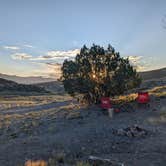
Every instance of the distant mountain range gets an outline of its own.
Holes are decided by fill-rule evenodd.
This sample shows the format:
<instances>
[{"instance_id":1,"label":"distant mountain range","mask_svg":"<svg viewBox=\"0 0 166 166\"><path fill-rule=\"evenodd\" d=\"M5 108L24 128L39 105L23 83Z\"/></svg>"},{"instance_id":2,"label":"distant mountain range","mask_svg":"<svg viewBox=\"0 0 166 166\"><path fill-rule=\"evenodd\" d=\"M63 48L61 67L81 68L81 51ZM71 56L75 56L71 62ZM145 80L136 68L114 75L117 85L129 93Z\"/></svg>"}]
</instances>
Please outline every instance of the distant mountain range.
<instances>
[{"instance_id":1,"label":"distant mountain range","mask_svg":"<svg viewBox=\"0 0 166 166\"><path fill-rule=\"evenodd\" d=\"M14 76L10 75L0 74L0 92L7 91L11 91L30 92L49 92L59 94L63 94L65 93L64 88L62 82L56 80L51 78L35 77L22 77ZM151 84L157 83L158 86L158 84L165 85L166 79L166 68L161 68L163 69L154 70L150 71L142 72L139 73L143 79L143 83L144 82L142 85L146 85L147 83L145 82L148 82ZM148 86L150 86L149 83Z\"/></svg>"},{"instance_id":2,"label":"distant mountain range","mask_svg":"<svg viewBox=\"0 0 166 166\"><path fill-rule=\"evenodd\" d=\"M3 74L0 73L0 78L7 79L5 80L10 80L16 82L20 84L36 84L38 83L51 82L56 80L52 78L36 77L21 77L13 75L9 75Z\"/></svg>"},{"instance_id":3,"label":"distant mountain range","mask_svg":"<svg viewBox=\"0 0 166 166\"><path fill-rule=\"evenodd\" d=\"M35 85L31 85L19 84L13 81L8 80L1 78L0 79L0 94L19 94L21 93L26 95L28 93L48 93L48 91L46 91L44 87L40 87Z\"/></svg>"},{"instance_id":4,"label":"distant mountain range","mask_svg":"<svg viewBox=\"0 0 166 166\"><path fill-rule=\"evenodd\" d=\"M51 78L37 77L33 76L35 77L22 77L13 75L9 75L3 74L0 73L0 78L7 79L5 80L10 80L16 82L20 84L36 84L45 83L49 83L50 86L50 82L54 82L54 84L58 84L57 83L56 79ZM163 69L151 70L152 71L139 72L139 73L143 79L144 80L155 79L159 79L165 77L166 77L166 68L161 68Z\"/></svg>"}]
</instances>

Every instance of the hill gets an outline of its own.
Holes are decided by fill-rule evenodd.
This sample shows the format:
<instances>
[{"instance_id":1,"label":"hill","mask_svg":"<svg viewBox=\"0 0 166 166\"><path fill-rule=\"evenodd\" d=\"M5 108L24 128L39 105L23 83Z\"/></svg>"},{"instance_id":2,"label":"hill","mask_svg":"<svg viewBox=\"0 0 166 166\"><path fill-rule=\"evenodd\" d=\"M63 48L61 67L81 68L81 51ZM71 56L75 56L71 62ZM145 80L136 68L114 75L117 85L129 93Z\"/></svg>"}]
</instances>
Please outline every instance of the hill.
<instances>
[{"instance_id":1,"label":"hill","mask_svg":"<svg viewBox=\"0 0 166 166\"><path fill-rule=\"evenodd\" d=\"M65 93L64 88L62 82L58 81L53 81L44 83L34 84L36 85L43 88L48 91L53 93L60 94L64 94Z\"/></svg>"},{"instance_id":2,"label":"hill","mask_svg":"<svg viewBox=\"0 0 166 166\"><path fill-rule=\"evenodd\" d=\"M166 84L166 68L162 68L162 69L153 70L144 72L141 72L139 73L143 80L141 86L142 89L149 89L160 86L165 86Z\"/></svg>"},{"instance_id":3,"label":"hill","mask_svg":"<svg viewBox=\"0 0 166 166\"><path fill-rule=\"evenodd\" d=\"M47 92L44 88L36 86L37 85L29 85L19 84L13 81L8 80L1 78L0 79L0 93L3 94L14 94L29 93L45 93Z\"/></svg>"},{"instance_id":4,"label":"hill","mask_svg":"<svg viewBox=\"0 0 166 166\"><path fill-rule=\"evenodd\" d=\"M16 82L20 84L32 84L41 83L55 81L55 79L51 78L46 78L39 76L41 77L22 77L13 75L9 75L3 74L0 73L0 78L7 79L5 80L10 80Z\"/></svg>"},{"instance_id":5,"label":"hill","mask_svg":"<svg viewBox=\"0 0 166 166\"><path fill-rule=\"evenodd\" d=\"M138 73L140 74L144 81L149 80L161 79L166 78L166 68L164 68L160 69L154 70L143 72Z\"/></svg>"}]
</instances>

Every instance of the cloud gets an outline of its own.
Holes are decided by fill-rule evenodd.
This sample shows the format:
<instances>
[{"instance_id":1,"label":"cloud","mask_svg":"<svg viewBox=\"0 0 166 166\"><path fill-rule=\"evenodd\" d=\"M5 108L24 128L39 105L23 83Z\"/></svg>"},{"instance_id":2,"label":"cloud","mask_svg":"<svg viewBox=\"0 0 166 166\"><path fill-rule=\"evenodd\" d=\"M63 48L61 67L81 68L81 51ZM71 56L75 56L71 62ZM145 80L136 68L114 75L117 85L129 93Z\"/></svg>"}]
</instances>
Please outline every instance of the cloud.
<instances>
[{"instance_id":1,"label":"cloud","mask_svg":"<svg viewBox=\"0 0 166 166\"><path fill-rule=\"evenodd\" d=\"M22 46L29 48L34 48L34 46L26 44Z\"/></svg>"},{"instance_id":2,"label":"cloud","mask_svg":"<svg viewBox=\"0 0 166 166\"><path fill-rule=\"evenodd\" d=\"M74 59L74 57L81 51L78 49L74 49L76 50L62 51L49 51L44 54L46 55L40 55L36 57L35 57L29 54L25 53L16 53L11 55L12 59L22 60L37 61L52 61L56 62L63 63L64 60L67 59Z\"/></svg>"},{"instance_id":3,"label":"cloud","mask_svg":"<svg viewBox=\"0 0 166 166\"><path fill-rule=\"evenodd\" d=\"M12 59L17 60L30 60L32 57L33 56L25 53L16 53L11 55Z\"/></svg>"},{"instance_id":4,"label":"cloud","mask_svg":"<svg viewBox=\"0 0 166 166\"><path fill-rule=\"evenodd\" d=\"M32 62L35 63L37 66L38 64L38 69L33 71L34 74L37 75L41 75L46 77L50 76L49 77L56 79L59 79L62 73L61 71L61 67L62 65L58 63L50 63Z\"/></svg>"},{"instance_id":5,"label":"cloud","mask_svg":"<svg viewBox=\"0 0 166 166\"><path fill-rule=\"evenodd\" d=\"M140 56L128 56L129 61L133 64L136 64L140 62L140 60L144 57Z\"/></svg>"},{"instance_id":6,"label":"cloud","mask_svg":"<svg viewBox=\"0 0 166 166\"><path fill-rule=\"evenodd\" d=\"M63 51L51 51L47 52L47 55L53 57L64 57L62 56L67 57L75 57L79 52L80 54L80 50L78 49L73 49L75 50Z\"/></svg>"},{"instance_id":7,"label":"cloud","mask_svg":"<svg viewBox=\"0 0 166 166\"><path fill-rule=\"evenodd\" d=\"M25 60L30 62L36 65L35 69L36 68L37 69L33 70L33 75L40 75L46 77L50 76L49 77L57 79L60 78L61 74L62 74L61 69L62 64L65 59L74 59L74 57L81 51L78 49L73 49L75 50L63 51L49 51L44 54L45 55L32 56L31 54L25 53L16 53L11 55L11 58L15 60Z\"/></svg>"},{"instance_id":8,"label":"cloud","mask_svg":"<svg viewBox=\"0 0 166 166\"><path fill-rule=\"evenodd\" d=\"M61 68L62 64L58 63L56 63L46 62L45 64L51 67L60 68Z\"/></svg>"},{"instance_id":9,"label":"cloud","mask_svg":"<svg viewBox=\"0 0 166 166\"><path fill-rule=\"evenodd\" d=\"M31 58L30 60L35 61L42 61L51 60L55 60L62 63L65 59L74 59L75 56L79 53L80 53L80 50L78 49L73 49L75 50L63 51L49 51L46 53L45 54L45 55L40 56Z\"/></svg>"},{"instance_id":10,"label":"cloud","mask_svg":"<svg viewBox=\"0 0 166 166\"><path fill-rule=\"evenodd\" d=\"M34 48L34 46L28 44L24 44L24 45L19 46L21 47L8 45L7 46L3 46L4 49L11 50L20 50L22 46L23 47L30 48Z\"/></svg>"},{"instance_id":11,"label":"cloud","mask_svg":"<svg viewBox=\"0 0 166 166\"><path fill-rule=\"evenodd\" d=\"M132 64L134 68L139 71L142 71L146 69L147 65L143 60L143 57L141 56L128 56L129 62L130 60L131 66Z\"/></svg>"},{"instance_id":12,"label":"cloud","mask_svg":"<svg viewBox=\"0 0 166 166\"><path fill-rule=\"evenodd\" d=\"M20 48L21 47L13 46L3 46L3 48L11 50L19 50Z\"/></svg>"},{"instance_id":13,"label":"cloud","mask_svg":"<svg viewBox=\"0 0 166 166\"><path fill-rule=\"evenodd\" d=\"M141 71L147 70L146 69L147 67L143 65L137 65L133 67L135 68L135 69L140 72Z\"/></svg>"}]
</instances>

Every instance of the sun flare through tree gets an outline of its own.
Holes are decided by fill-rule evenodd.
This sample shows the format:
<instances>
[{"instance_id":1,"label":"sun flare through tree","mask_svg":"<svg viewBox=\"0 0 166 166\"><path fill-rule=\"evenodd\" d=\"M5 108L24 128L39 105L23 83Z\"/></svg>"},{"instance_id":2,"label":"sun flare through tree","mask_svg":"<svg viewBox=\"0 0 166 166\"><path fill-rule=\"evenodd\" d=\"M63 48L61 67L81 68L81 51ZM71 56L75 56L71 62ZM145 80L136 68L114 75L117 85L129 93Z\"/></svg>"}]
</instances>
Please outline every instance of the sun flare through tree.
<instances>
[{"instance_id":1,"label":"sun flare through tree","mask_svg":"<svg viewBox=\"0 0 166 166\"><path fill-rule=\"evenodd\" d=\"M62 79L65 89L70 95L75 96L81 94L83 95L83 99L89 103L98 103L102 96L106 96L108 97L122 94L126 91L130 89L134 88L140 85L141 79L134 68L130 63L128 58L120 57L120 53L115 51L115 50L110 44L107 49L98 45L93 44L91 48L87 48L85 45L81 48L80 53L76 56L74 60L65 60L62 67Z\"/></svg>"}]
</instances>

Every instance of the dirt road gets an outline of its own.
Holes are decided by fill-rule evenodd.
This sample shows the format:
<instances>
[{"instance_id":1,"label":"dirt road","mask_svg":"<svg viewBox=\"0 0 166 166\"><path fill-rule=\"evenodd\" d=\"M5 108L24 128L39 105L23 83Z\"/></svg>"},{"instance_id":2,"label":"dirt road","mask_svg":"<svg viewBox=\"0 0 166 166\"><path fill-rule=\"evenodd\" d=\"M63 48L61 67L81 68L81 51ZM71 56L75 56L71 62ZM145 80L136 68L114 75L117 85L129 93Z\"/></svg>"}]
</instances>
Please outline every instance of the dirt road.
<instances>
[{"instance_id":1,"label":"dirt road","mask_svg":"<svg viewBox=\"0 0 166 166\"><path fill-rule=\"evenodd\" d=\"M4 109L0 111L0 114L13 114L11 113L15 114L18 113L16 114L21 114L33 111L41 111L47 109L56 108L64 106L66 106L72 103L75 104L76 104L76 102L72 100L70 100L68 101L56 102L45 104L35 106L27 107L17 107L9 109Z\"/></svg>"}]
</instances>

